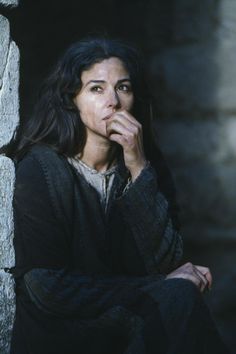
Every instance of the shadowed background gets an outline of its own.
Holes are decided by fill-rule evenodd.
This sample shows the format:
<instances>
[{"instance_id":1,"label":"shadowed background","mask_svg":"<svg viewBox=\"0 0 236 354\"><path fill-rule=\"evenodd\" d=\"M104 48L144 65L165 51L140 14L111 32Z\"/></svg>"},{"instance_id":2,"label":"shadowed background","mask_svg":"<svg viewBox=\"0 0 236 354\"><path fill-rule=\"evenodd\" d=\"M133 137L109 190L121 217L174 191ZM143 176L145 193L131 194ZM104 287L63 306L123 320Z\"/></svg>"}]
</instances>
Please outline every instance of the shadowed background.
<instances>
[{"instance_id":1,"label":"shadowed background","mask_svg":"<svg viewBox=\"0 0 236 354\"><path fill-rule=\"evenodd\" d=\"M181 213L182 231L185 247L185 260L211 267L214 279L213 289L206 297L217 324L225 340L232 349L236 346L235 330L236 326L236 176L236 68L235 64L236 50L236 0L168 0L110 0L90 1L68 0L64 2L43 0L38 1L21 0L18 8L9 10L4 7L0 12L10 20L12 37L19 47L21 55L20 108L21 119L27 119L31 113L37 91L41 82L64 49L73 42L89 34L100 33L123 38L135 44L144 54L150 86L154 95L157 107L157 116L155 122L156 138L164 153L175 179Z\"/></svg>"}]
</instances>

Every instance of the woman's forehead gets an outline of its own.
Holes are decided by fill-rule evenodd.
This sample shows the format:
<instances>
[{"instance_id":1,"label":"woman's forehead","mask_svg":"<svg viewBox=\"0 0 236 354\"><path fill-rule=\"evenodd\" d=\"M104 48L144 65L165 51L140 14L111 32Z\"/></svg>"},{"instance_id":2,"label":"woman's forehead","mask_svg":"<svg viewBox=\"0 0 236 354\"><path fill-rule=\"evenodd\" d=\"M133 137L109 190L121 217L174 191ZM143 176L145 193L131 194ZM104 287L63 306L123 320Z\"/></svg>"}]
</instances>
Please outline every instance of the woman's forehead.
<instances>
[{"instance_id":1,"label":"woman's forehead","mask_svg":"<svg viewBox=\"0 0 236 354\"><path fill-rule=\"evenodd\" d=\"M124 79L125 78L129 79L129 73L124 64L119 58L115 57L110 57L110 58L102 60L101 62L93 64L89 69L83 71L81 75L82 82L93 79L96 80L103 80L105 81L114 78Z\"/></svg>"}]
</instances>

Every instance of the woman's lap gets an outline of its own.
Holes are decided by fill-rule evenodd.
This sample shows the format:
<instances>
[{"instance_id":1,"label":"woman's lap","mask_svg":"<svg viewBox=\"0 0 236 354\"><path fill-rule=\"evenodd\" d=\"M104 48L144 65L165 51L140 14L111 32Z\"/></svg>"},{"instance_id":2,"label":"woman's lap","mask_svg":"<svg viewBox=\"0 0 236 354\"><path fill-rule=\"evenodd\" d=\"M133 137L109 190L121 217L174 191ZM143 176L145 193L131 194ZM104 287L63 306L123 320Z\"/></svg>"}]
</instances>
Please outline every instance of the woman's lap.
<instances>
[{"instance_id":1,"label":"woman's lap","mask_svg":"<svg viewBox=\"0 0 236 354\"><path fill-rule=\"evenodd\" d=\"M62 323L61 332L66 328L67 338L63 345L62 338L59 338L58 343L54 340L51 344L51 336L45 333L48 343L48 351L44 350L44 354L63 354L62 345L67 348L71 346L71 350L75 344L78 348L78 352L74 349L70 353L81 354L106 354L112 349L112 353L147 354L207 354L211 353L218 354L226 354L227 350L224 347L216 330L210 314L201 294L197 287L188 280L176 279L146 282L141 280L140 287L123 302L119 295L117 300L114 294L113 305L96 319L83 321L76 319L65 321L65 328ZM35 351L29 354L41 354L37 347L43 339L37 337L37 331L34 331L35 341ZM28 322L28 330L31 331L31 317ZM46 327L48 332L53 325L53 319L51 325ZM59 331L57 319L55 332ZM43 329L41 324L40 331L43 336ZM24 308L21 313L24 317ZM125 347L130 348L126 352Z\"/></svg>"},{"instance_id":2,"label":"woman's lap","mask_svg":"<svg viewBox=\"0 0 236 354\"><path fill-rule=\"evenodd\" d=\"M203 296L196 286L188 280L182 279L169 279L157 283L153 282L142 288L150 296L158 303L161 319L168 342L168 354L194 354L198 354L202 353L207 354L211 353L218 354L226 354L228 351L222 341L217 330L209 310L205 303Z\"/></svg>"}]
</instances>

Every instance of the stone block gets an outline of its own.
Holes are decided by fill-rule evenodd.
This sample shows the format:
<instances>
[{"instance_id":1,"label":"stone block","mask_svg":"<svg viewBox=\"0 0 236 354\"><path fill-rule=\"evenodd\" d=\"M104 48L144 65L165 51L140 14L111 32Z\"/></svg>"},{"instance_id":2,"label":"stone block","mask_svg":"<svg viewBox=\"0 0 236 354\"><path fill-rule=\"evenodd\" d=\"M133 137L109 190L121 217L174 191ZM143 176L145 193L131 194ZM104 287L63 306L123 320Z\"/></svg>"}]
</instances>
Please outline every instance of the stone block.
<instances>
[{"instance_id":1,"label":"stone block","mask_svg":"<svg viewBox=\"0 0 236 354\"><path fill-rule=\"evenodd\" d=\"M0 134L0 146L4 145L10 140L15 129L18 123L19 117L18 118L19 102L18 92L19 82L19 52L17 47L15 43L11 42L10 44L7 61L4 72L3 76L2 85L0 92L0 113L1 111L0 120L0 127L1 125Z\"/></svg>"},{"instance_id":2,"label":"stone block","mask_svg":"<svg viewBox=\"0 0 236 354\"><path fill-rule=\"evenodd\" d=\"M168 6L151 0L147 28L154 32L151 43L150 76L151 85L156 93L158 100L159 107L165 116L180 112L187 112L193 115L197 112L210 112L225 111L236 112L236 69L235 65L236 47L236 2L232 0L226 0L222 1L212 0L201 2L194 0L172 1ZM155 21L160 24L160 28L153 25ZM160 39L163 38L164 44Z\"/></svg>"},{"instance_id":3,"label":"stone block","mask_svg":"<svg viewBox=\"0 0 236 354\"><path fill-rule=\"evenodd\" d=\"M158 50L163 47L176 45L194 43L202 41L205 41L214 34L219 15L219 0L206 0L202 2L195 0L180 0L176 1L154 0L150 0L147 5L147 9L144 15L146 18L145 25L148 36L148 42L147 44L151 52Z\"/></svg>"},{"instance_id":4,"label":"stone block","mask_svg":"<svg viewBox=\"0 0 236 354\"><path fill-rule=\"evenodd\" d=\"M13 324L15 312L15 300L14 285L14 281L11 275L0 269L0 354L9 354L10 350L10 342Z\"/></svg>"},{"instance_id":5,"label":"stone block","mask_svg":"<svg viewBox=\"0 0 236 354\"><path fill-rule=\"evenodd\" d=\"M181 220L187 235L207 240L225 238L229 240L236 240L236 221L235 217L236 213L236 190L235 186L236 174L236 117L223 117L209 121L194 121L190 122L182 121L169 121L156 124L157 139L162 150L174 175L181 212Z\"/></svg>"},{"instance_id":6,"label":"stone block","mask_svg":"<svg viewBox=\"0 0 236 354\"><path fill-rule=\"evenodd\" d=\"M197 110L205 110L210 108L215 110L216 106L216 93L218 74L218 69L216 63L216 45L203 44L199 45L193 45L167 48L152 58L150 65L150 76L151 84L158 97L158 103L161 110L166 115L170 115L179 112L193 112Z\"/></svg>"},{"instance_id":7,"label":"stone block","mask_svg":"<svg viewBox=\"0 0 236 354\"><path fill-rule=\"evenodd\" d=\"M13 243L13 215L12 206L13 192L15 176L15 171L13 162L10 159L0 155L0 268L9 268L14 266L15 262L14 251L12 241Z\"/></svg>"},{"instance_id":8,"label":"stone block","mask_svg":"<svg viewBox=\"0 0 236 354\"><path fill-rule=\"evenodd\" d=\"M200 122L196 121L185 122L176 120L165 123L160 123L156 125L157 139L166 157L171 161L171 165L173 166L185 165L194 161L196 162L208 159L219 159L223 153L220 150L221 133L217 124L215 121Z\"/></svg>"},{"instance_id":9,"label":"stone block","mask_svg":"<svg viewBox=\"0 0 236 354\"><path fill-rule=\"evenodd\" d=\"M10 31L9 24L8 20L4 17L0 15L0 91L2 86L3 75L6 66L9 49L10 41Z\"/></svg>"},{"instance_id":10,"label":"stone block","mask_svg":"<svg viewBox=\"0 0 236 354\"><path fill-rule=\"evenodd\" d=\"M6 6L10 6L14 7L18 6L19 2L19 0L0 0L0 4Z\"/></svg>"},{"instance_id":11,"label":"stone block","mask_svg":"<svg viewBox=\"0 0 236 354\"><path fill-rule=\"evenodd\" d=\"M230 116L226 117L222 116L214 120L184 121L161 121L156 124L155 128L157 140L166 158L174 177L176 185L178 201L180 205L180 217L182 222L184 235L188 239L196 239L200 242L206 242L216 240L221 240L236 241L236 221L235 217L236 213L236 190L235 186L236 174L236 116Z\"/></svg>"},{"instance_id":12,"label":"stone block","mask_svg":"<svg viewBox=\"0 0 236 354\"><path fill-rule=\"evenodd\" d=\"M222 116L218 118L205 120L194 120L188 121L182 120L164 121L156 122L155 127L156 135L158 142L164 153L168 158L173 166L185 165L189 163L194 163L207 161L209 164L230 161L236 163L236 116Z\"/></svg>"},{"instance_id":13,"label":"stone block","mask_svg":"<svg viewBox=\"0 0 236 354\"><path fill-rule=\"evenodd\" d=\"M14 281L11 275L3 270L5 268L12 268L15 264L15 259L13 245L13 214L12 205L14 182L15 176L14 165L12 161L4 156L0 156L0 269L0 354L8 354L10 351L10 341L15 311L15 304ZM0 147L10 140L18 122L18 113L19 107L18 96L19 74L19 54L18 49L14 42L10 41L9 24L7 19L0 15ZM0 4L9 5L17 5L18 1L6 1L0 1Z\"/></svg>"},{"instance_id":14,"label":"stone block","mask_svg":"<svg viewBox=\"0 0 236 354\"><path fill-rule=\"evenodd\" d=\"M236 112L236 68L235 64L236 48L236 43L235 39L219 41L216 37L209 41L196 44L172 47L164 49L152 57L150 64L150 80L155 94L158 99L158 103L161 110L167 116L177 113L187 112L193 115L206 112L217 112L219 111Z\"/></svg>"},{"instance_id":15,"label":"stone block","mask_svg":"<svg viewBox=\"0 0 236 354\"><path fill-rule=\"evenodd\" d=\"M235 41L236 27L235 23L236 19L236 2L233 0L225 0L219 2L219 7L218 12L219 14L218 19L218 23L217 32L219 40L231 40Z\"/></svg>"},{"instance_id":16,"label":"stone block","mask_svg":"<svg viewBox=\"0 0 236 354\"><path fill-rule=\"evenodd\" d=\"M217 239L217 233L221 237L225 237L226 234L229 239L233 238L236 242L236 221L235 217L236 213L236 190L235 186L236 174L235 164L228 164L193 163L184 167L173 170L175 178L178 198L181 209L181 215L182 223L186 229L188 227L192 234L197 232L199 241L202 237L207 238L205 229L214 229L214 234L209 233L209 238Z\"/></svg>"},{"instance_id":17,"label":"stone block","mask_svg":"<svg viewBox=\"0 0 236 354\"><path fill-rule=\"evenodd\" d=\"M201 2L194 0L180 0L176 1L173 1L173 12L172 43L182 43L205 40L207 37L211 36L215 29L216 21L219 15L219 1L215 0L208 0Z\"/></svg>"},{"instance_id":18,"label":"stone block","mask_svg":"<svg viewBox=\"0 0 236 354\"><path fill-rule=\"evenodd\" d=\"M212 221L208 222L201 216L194 218L193 217L189 218L186 215L186 210L184 211L185 216L180 218L182 225L181 229L181 233L183 236L185 246L190 244L195 246L200 245L203 247L207 247L209 253L212 246L216 244L222 244L222 255L224 251L224 246L229 245L235 245L236 237L236 226L228 227L224 227L226 226L219 223L213 224Z\"/></svg>"}]
</instances>

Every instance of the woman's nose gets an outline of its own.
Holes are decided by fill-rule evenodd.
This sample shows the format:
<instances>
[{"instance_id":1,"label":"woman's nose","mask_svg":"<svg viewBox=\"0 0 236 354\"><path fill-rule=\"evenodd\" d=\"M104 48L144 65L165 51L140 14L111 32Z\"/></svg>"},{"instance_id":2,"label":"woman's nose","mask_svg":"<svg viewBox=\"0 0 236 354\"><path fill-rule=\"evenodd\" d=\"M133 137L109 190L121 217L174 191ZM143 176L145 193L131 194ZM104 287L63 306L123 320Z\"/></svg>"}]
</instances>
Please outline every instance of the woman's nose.
<instances>
[{"instance_id":1,"label":"woman's nose","mask_svg":"<svg viewBox=\"0 0 236 354\"><path fill-rule=\"evenodd\" d=\"M116 90L111 90L113 91L109 92L108 101L108 107L115 108L120 108L120 101L118 93L117 94Z\"/></svg>"}]
</instances>

